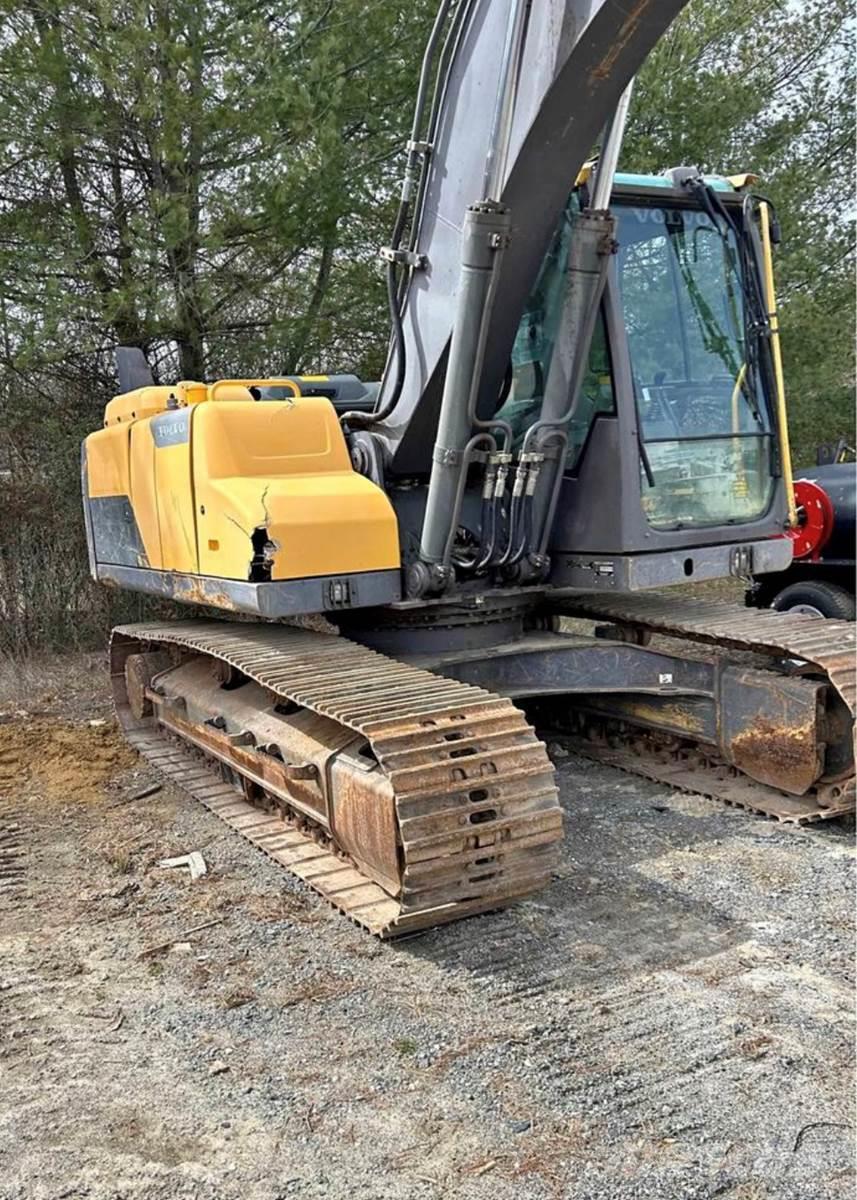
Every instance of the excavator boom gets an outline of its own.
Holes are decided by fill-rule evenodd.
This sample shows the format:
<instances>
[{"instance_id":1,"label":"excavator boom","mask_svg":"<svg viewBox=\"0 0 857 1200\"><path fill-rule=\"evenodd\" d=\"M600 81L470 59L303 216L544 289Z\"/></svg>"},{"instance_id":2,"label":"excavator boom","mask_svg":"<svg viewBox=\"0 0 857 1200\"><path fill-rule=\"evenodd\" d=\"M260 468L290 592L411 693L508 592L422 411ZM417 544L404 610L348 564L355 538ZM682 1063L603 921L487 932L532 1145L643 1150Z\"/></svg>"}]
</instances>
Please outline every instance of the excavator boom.
<instances>
[{"instance_id":1,"label":"excavator boom","mask_svg":"<svg viewBox=\"0 0 857 1200\"><path fill-rule=\"evenodd\" d=\"M457 46L439 91L437 109L429 126L424 181L410 246L419 264L409 268L402 306L404 377L390 412L376 430L385 443L394 471L406 474L429 466L454 318L461 236L467 207L492 198L510 209L513 231L496 286L504 302L496 306L487 329L480 399L490 402L500 391L519 321L576 175L636 71L687 0L500 0L472 0L459 6ZM519 35L511 80L504 80L504 47L518 19ZM396 370L389 370L384 378L379 407L386 412L396 387ZM501 119L505 82L512 86L511 128L505 131ZM495 197L487 194L498 155L503 163Z\"/></svg>"}]
</instances>

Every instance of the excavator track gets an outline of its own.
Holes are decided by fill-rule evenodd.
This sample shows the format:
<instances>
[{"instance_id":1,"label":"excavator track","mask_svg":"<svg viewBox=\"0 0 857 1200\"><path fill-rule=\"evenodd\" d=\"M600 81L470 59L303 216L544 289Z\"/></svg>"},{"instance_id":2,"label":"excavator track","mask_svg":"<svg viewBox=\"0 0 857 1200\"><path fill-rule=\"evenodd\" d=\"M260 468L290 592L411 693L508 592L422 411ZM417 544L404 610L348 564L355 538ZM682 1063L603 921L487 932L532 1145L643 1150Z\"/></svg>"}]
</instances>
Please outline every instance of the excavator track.
<instances>
[{"instance_id":1,"label":"excavator track","mask_svg":"<svg viewBox=\"0 0 857 1200\"><path fill-rule=\"evenodd\" d=\"M592 760L659 783L681 792L705 797L786 824L807 825L848 815L855 810L854 780L831 784L800 797L790 795L748 778L734 767L692 745L672 745L653 736L640 737L638 731L626 732L624 738L617 739L606 721L600 724L583 720L584 731L566 737L569 748ZM568 735L565 727L556 731Z\"/></svg>"},{"instance_id":2,"label":"excavator track","mask_svg":"<svg viewBox=\"0 0 857 1200\"><path fill-rule=\"evenodd\" d=\"M820 619L804 614L779 613L772 610L741 610L733 604L674 597L660 592L618 597L576 596L553 608L563 615L606 621L639 635L654 634L701 643L723 650L745 651L793 661L796 670L824 675L854 720L857 703L857 673L854 668L857 633L855 623ZM596 727L596 739L577 738L575 748L599 761L685 791L695 792L787 823L806 824L838 817L855 812L855 782L852 763L850 775L822 782L804 796L794 796L751 780L701 747L660 745L653 735L631 737L630 744L619 744Z\"/></svg>"},{"instance_id":3,"label":"excavator track","mask_svg":"<svg viewBox=\"0 0 857 1200\"><path fill-rule=\"evenodd\" d=\"M209 621L124 625L112 631L111 672L117 715L132 745L200 802L357 923L384 939L499 908L549 883L557 859L562 823L553 769L544 746L511 701L391 659L341 637L291 627ZM231 672L263 689L258 725L282 709L301 725L300 736L323 735L334 748L320 773L314 763L295 764L274 759L240 726L228 733L220 711L238 711L222 689ZM191 684L210 665L210 716L203 724L190 720L175 697L168 703L170 672L183 662ZM148 654L169 660L135 698L135 670ZM292 778L294 805L270 781ZM348 739L362 743L359 763L346 753ZM308 788L318 817L303 802Z\"/></svg>"}]
</instances>

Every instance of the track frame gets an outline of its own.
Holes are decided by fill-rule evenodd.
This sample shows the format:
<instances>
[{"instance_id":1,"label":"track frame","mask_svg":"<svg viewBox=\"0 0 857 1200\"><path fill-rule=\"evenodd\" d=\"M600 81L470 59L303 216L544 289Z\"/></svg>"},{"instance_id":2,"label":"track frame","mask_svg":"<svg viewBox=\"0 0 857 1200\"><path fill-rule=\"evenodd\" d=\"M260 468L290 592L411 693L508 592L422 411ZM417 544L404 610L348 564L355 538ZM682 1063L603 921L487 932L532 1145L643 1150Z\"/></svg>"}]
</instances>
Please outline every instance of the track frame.
<instances>
[{"instance_id":1,"label":"track frame","mask_svg":"<svg viewBox=\"0 0 857 1200\"><path fill-rule=\"evenodd\" d=\"M504 906L545 886L557 863L562 824L553 770L544 746L511 701L386 658L343 638L287 627L200 621L118 627L111 642L111 673L117 714L132 744L206 806L354 920L380 937L391 937ZM355 798L354 773L338 780L336 771L347 766L338 748L324 767L330 794L327 807L309 815L306 804L290 803L289 769L297 766L305 783L309 764L284 762L283 788L272 787L262 768L271 768L269 748L249 745L238 730L216 729L225 718L214 710L203 723L177 715L176 697L168 695L169 665L140 689L135 672L127 669L141 653L167 654L174 667L197 655L219 663L264 689L271 702L315 714L364 742L372 785ZM395 890L371 853L358 854L387 836L377 784L388 787L394 806L394 851L401 864ZM350 825L351 841L341 832Z\"/></svg>"}]
</instances>

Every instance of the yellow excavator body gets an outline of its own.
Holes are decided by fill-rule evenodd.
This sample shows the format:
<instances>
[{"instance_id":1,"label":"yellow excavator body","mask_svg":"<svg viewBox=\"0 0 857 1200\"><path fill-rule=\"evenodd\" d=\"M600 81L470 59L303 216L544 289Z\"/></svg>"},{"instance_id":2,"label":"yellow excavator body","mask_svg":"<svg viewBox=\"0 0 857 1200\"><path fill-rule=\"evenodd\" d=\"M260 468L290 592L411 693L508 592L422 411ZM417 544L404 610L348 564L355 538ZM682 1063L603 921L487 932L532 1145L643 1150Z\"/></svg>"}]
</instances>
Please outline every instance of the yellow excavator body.
<instances>
[{"instance_id":1,"label":"yellow excavator body","mask_svg":"<svg viewBox=\"0 0 857 1200\"><path fill-rule=\"evenodd\" d=\"M397 520L387 495L370 480L354 471L334 407L326 397L296 395L287 399L256 402L247 385L226 383L209 385L184 384L174 388L144 388L115 398L107 405L104 427L85 439L87 494L98 562L158 572L175 572L238 581L269 582L398 570L400 564ZM118 525L125 536L114 536Z\"/></svg>"},{"instance_id":2,"label":"yellow excavator body","mask_svg":"<svg viewBox=\"0 0 857 1200\"><path fill-rule=\"evenodd\" d=\"M383 937L396 936L502 906L543 887L552 877L562 826L553 771L542 742L512 701L396 661L341 638L275 624L219 621L166 623L155 638L152 625L117 627L111 645L111 671L117 714L132 744L186 788L194 781L197 798L364 927ZM83 442L83 494L92 567L97 579L162 596L267 617L389 604L400 597L401 563L399 525L388 495L371 480L355 471L333 403L324 395L303 395L290 380L255 380L140 388L115 397L106 407L104 426Z\"/></svg>"}]
</instances>

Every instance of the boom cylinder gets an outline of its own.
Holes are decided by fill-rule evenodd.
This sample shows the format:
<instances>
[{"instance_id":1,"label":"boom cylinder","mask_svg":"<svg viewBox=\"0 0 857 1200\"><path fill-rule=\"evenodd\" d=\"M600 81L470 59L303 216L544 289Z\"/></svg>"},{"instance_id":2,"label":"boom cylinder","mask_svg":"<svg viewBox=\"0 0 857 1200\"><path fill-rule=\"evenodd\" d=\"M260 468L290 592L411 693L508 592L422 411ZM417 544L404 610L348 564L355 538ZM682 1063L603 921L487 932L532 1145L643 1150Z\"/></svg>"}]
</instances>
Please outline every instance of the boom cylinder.
<instances>
[{"instance_id":1,"label":"boom cylinder","mask_svg":"<svg viewBox=\"0 0 857 1200\"><path fill-rule=\"evenodd\" d=\"M473 422L473 410L470 399L481 368L486 329L494 301L496 273L509 236L510 212L503 206L486 202L467 208L462 232L461 261L455 320L443 393L419 555L426 563L442 562L454 511L459 475L464 466L463 452L470 438Z\"/></svg>"},{"instance_id":2,"label":"boom cylinder","mask_svg":"<svg viewBox=\"0 0 857 1200\"><path fill-rule=\"evenodd\" d=\"M613 246L614 220L607 212L586 211L575 215L573 220L564 299L558 325L557 336L547 375L539 425L555 425L565 423L570 419L579 387L588 361L590 345L605 284L607 268Z\"/></svg>"}]
</instances>

